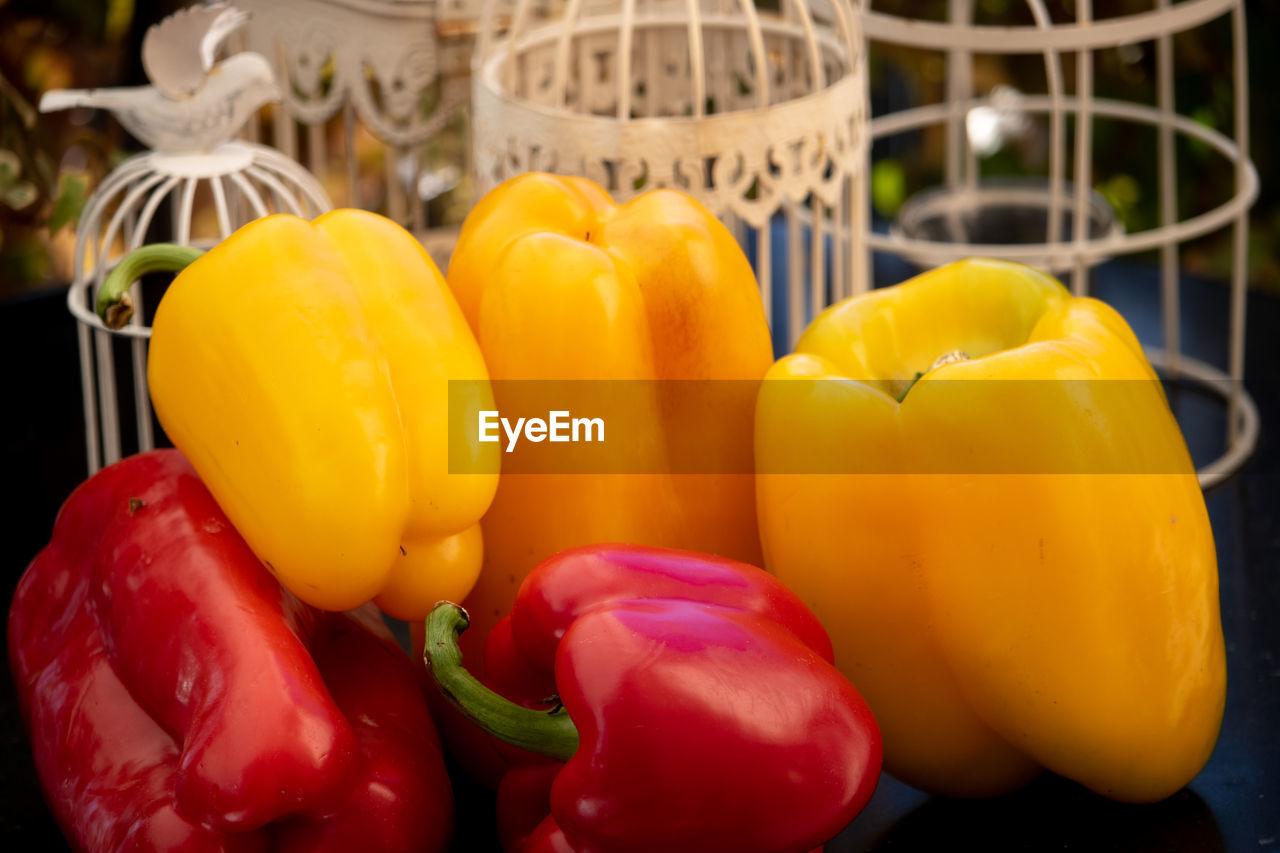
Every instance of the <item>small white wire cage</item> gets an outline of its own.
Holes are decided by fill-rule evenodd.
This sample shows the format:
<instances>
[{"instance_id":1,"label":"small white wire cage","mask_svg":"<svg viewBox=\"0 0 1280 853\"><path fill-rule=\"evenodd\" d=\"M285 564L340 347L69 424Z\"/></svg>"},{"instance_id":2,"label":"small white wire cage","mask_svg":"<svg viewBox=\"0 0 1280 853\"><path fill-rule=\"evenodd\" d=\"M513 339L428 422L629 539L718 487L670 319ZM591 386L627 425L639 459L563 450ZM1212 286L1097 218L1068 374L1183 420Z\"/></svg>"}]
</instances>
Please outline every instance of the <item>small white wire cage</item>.
<instances>
[{"instance_id":1,"label":"small white wire cage","mask_svg":"<svg viewBox=\"0 0 1280 853\"><path fill-rule=\"evenodd\" d=\"M472 80L474 163L480 192L520 172L537 170L584 175L601 184L620 202L651 188L674 187L694 195L727 224L753 260L777 346L790 346L819 309L853 291L860 249L852 244L863 229L856 199L866 157L867 90L862 38L848 0L780 0L774 4L742 0L571 0L555 4L518 0L512 5L490 0L482 19Z\"/></svg>"},{"instance_id":2,"label":"small white wire cage","mask_svg":"<svg viewBox=\"0 0 1280 853\"><path fill-rule=\"evenodd\" d=\"M155 433L147 383L147 344L151 331L142 282L130 283L134 309L125 326L112 330L94 312L97 295L110 271L130 252L148 242L162 241L208 249L248 222L278 212L312 218L332 208L323 187L301 165L273 148L232 139L259 106L280 98L269 64L259 53L239 52L218 60L227 37L245 24L244 10L219 2L187 7L149 27L142 44L142 60L149 82L141 86L50 91L43 94L39 108L46 112L78 107L103 108L151 150L132 156L108 174L87 201L77 224L72 279L66 302L77 323L88 470L90 474L130 453L154 448ZM135 440L127 447L124 438L130 416Z\"/></svg>"},{"instance_id":3,"label":"small white wire cage","mask_svg":"<svg viewBox=\"0 0 1280 853\"><path fill-rule=\"evenodd\" d=\"M465 110L469 102L469 73L480 0L237 0L238 5L252 13L245 31L244 46L269 58L283 94L282 104L259 123L246 127L247 137L256 141L269 135L273 145L320 177L333 199L341 205L381 211L421 237L430 225L427 202L453 188L466 173Z\"/></svg>"},{"instance_id":4,"label":"small white wire cage","mask_svg":"<svg viewBox=\"0 0 1280 853\"><path fill-rule=\"evenodd\" d=\"M158 236L170 242L208 248L250 221L279 211L311 218L331 208L322 186L295 162L270 147L231 141L210 151L190 154L142 153L127 160L107 176L87 202L77 228L73 278L66 300L77 322L89 474L120 459L126 447L138 453L156 446L146 379L147 341L151 335L141 286L136 282L130 292L136 308L127 326L110 331L93 310L97 292L108 273L127 252ZM120 401L130 399L135 436L131 446L125 444ZM127 365L129 380L123 389L117 381L118 365ZM168 230L161 228L158 220L168 217Z\"/></svg>"},{"instance_id":5,"label":"small white wire cage","mask_svg":"<svg viewBox=\"0 0 1280 853\"><path fill-rule=\"evenodd\" d=\"M1202 486L1213 486L1238 468L1255 448L1259 427L1256 406L1243 388L1248 210L1258 191L1258 176L1249 158L1244 0L1153 0L1147 11L1095 18L1093 0L1075 0L1073 20L1054 20L1044 0L1023 0L1031 23L975 23L975 0L948 0L946 20L924 20L875 11L870 0L858 0L858 12L871 56L887 46L932 52L945 58L945 99L872 116L869 134L877 142L929 128L944 128L940 165L943 185L910 198L888 232L869 230L864 243L870 253L888 253L926 267L977 254L1027 262L1057 273L1069 272L1074 293L1089 293L1091 268L1111 258L1155 250L1161 260L1159 293L1163 346L1147 350L1152 362L1171 379L1187 381L1221 396L1226 403L1227 443L1224 454L1198 470ZM1184 353L1180 328L1180 245L1227 227L1233 228L1226 370ZM1225 18L1230 26L1234 112L1230 135L1176 111L1174 95L1175 37ZM1152 140L1150 158L1158 174L1159 225L1127 233L1094 189L1097 122L1113 122L1150 132L1128 134L1130 146ZM982 177L980 124L1004 120L1033 121L1047 122L1047 156L1039 180L1001 181ZM1095 55L1102 50L1155 46L1155 103L1144 103L1096 96ZM1208 147L1234 175L1230 195L1209 209L1180 211L1176 177L1179 172L1176 139ZM1043 94L1019 94L1013 99L1001 88L978 95L974 59L978 55L1042 57L1046 85ZM1041 230L1026 242L979 239L972 231L975 215L1001 209L1030 214ZM1074 82L1064 72L1064 58L1074 61Z\"/></svg>"}]
</instances>

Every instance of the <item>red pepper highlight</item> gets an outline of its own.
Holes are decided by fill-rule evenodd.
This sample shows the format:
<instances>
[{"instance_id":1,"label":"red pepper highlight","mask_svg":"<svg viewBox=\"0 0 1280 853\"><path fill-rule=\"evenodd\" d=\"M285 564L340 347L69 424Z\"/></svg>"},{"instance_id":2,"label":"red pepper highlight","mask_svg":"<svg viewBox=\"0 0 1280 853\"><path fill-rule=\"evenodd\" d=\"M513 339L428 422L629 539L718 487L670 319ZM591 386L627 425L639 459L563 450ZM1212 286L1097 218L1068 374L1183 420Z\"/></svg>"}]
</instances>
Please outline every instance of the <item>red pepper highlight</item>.
<instances>
[{"instance_id":1,"label":"red pepper highlight","mask_svg":"<svg viewBox=\"0 0 1280 853\"><path fill-rule=\"evenodd\" d=\"M72 847L85 851L442 851L452 835L453 800L438 741L413 669L373 610L326 614L296 600L262 567L182 456L172 449L135 455L101 471L73 492L57 518L51 543L36 557L20 582L10 611L8 640L11 666L45 797Z\"/></svg>"},{"instance_id":2,"label":"red pepper highlight","mask_svg":"<svg viewBox=\"0 0 1280 853\"><path fill-rule=\"evenodd\" d=\"M444 695L486 731L523 749L506 753L515 764L498 786L499 835L509 851L699 851L721 849L759 853L803 853L837 835L868 802L878 778L882 750L875 720L854 687L831 665L831 647L824 630L799 599L759 568L705 555L647 547L604 545L563 551L535 568L521 585L512 614L491 633L486 649L486 688L461 668L456 636L466 627L466 614L453 604L438 604L427 627L427 662ZM529 752L564 760L551 764Z\"/></svg>"}]
</instances>

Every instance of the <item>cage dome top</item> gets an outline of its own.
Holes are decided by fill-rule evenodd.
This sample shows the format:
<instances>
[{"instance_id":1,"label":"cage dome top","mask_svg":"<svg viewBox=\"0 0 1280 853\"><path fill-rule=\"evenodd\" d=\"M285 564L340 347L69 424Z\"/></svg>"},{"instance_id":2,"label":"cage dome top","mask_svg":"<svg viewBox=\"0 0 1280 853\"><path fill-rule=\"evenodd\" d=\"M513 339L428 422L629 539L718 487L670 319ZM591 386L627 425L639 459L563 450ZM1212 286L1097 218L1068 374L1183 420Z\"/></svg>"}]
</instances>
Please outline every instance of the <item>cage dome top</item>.
<instances>
[{"instance_id":1,"label":"cage dome top","mask_svg":"<svg viewBox=\"0 0 1280 853\"><path fill-rule=\"evenodd\" d=\"M834 204L842 181L859 168L865 152L866 90L861 34L848 0L780 0L772 4L736 0L516 0L490 3L483 18L473 86L476 121L476 166L482 185L489 186L516 172L539 169L588 175L622 198L656 186L674 186L692 193L717 212L734 211L759 227L785 197L798 203L815 191Z\"/></svg>"},{"instance_id":2,"label":"cage dome top","mask_svg":"<svg viewBox=\"0 0 1280 853\"><path fill-rule=\"evenodd\" d=\"M842 0L784 0L758 5L750 0L516 0L492 5L497 12L507 9L509 28L501 40L488 38L480 45L480 60L493 71L488 83L546 108L617 118L692 117L768 107L821 91L854 74L861 48L852 12ZM617 61L630 52L630 62Z\"/></svg>"}]
</instances>

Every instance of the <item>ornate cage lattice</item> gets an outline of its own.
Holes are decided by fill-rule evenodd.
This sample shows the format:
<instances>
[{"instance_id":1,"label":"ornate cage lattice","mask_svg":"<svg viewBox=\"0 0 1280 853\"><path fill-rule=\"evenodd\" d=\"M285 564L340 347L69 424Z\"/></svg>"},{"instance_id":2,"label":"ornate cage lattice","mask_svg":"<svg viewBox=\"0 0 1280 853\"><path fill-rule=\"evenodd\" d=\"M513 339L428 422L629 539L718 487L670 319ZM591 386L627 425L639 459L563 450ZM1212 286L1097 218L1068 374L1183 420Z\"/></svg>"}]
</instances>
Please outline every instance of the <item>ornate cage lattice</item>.
<instances>
[{"instance_id":1,"label":"ornate cage lattice","mask_svg":"<svg viewBox=\"0 0 1280 853\"><path fill-rule=\"evenodd\" d=\"M452 135L465 136L470 64L480 0L236 0L253 15L245 30L244 45L271 60L284 97L281 104L260 122L246 128L249 139L264 139L320 177L337 204L381 211L422 237L429 229L427 202L451 188L466 171L466 145L459 141L455 158L450 151L432 156L431 145Z\"/></svg>"}]
</instances>

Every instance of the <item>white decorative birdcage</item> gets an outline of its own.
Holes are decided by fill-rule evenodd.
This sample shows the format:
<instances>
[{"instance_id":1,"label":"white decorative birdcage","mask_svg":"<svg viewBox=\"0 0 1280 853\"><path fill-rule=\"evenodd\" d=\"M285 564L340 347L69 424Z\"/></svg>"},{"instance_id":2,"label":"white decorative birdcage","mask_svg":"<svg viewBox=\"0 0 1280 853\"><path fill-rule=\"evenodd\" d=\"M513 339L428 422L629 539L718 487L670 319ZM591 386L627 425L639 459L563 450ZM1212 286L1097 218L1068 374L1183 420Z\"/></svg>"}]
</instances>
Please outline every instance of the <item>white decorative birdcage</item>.
<instances>
[{"instance_id":1,"label":"white decorative birdcage","mask_svg":"<svg viewBox=\"0 0 1280 853\"><path fill-rule=\"evenodd\" d=\"M781 0L770 8L753 0L570 0L557 4L492 1L483 15L472 80L474 163L480 192L519 172L537 170L584 175L597 181L621 202L651 187L674 187L692 194L726 222L752 257L776 343L789 346L818 309L854 290L856 235L862 234L855 183L862 179L867 143L866 77L862 39L848 0Z\"/></svg>"},{"instance_id":2,"label":"white decorative birdcage","mask_svg":"<svg viewBox=\"0 0 1280 853\"><path fill-rule=\"evenodd\" d=\"M1108 259L1154 250L1160 257L1159 301L1164 341L1148 355L1166 377L1210 390L1225 401L1227 445L1224 453L1198 471L1203 486L1215 485L1239 467L1254 449L1259 428L1256 406L1243 388L1248 210L1258 191L1258 177L1249 157L1244 0L1151 0L1144 11L1095 18L1093 0L1074 0L1070 19L1052 17L1045 0L1028 0L1008 5L1007 21L978 20L975 0L948 0L945 20L924 20L877 11L869 0L856 0L870 56L892 63L891 49L908 49L938 58L945 80L945 99L873 115L869 131L875 144L926 130L941 130L944 143L936 147L943 184L909 198L889 230L869 229L864 242L871 253L887 253L926 267L977 254L1031 263L1056 273L1068 273L1074 293L1090 293L1090 269ZM1225 369L1184 353L1180 331L1179 247L1190 240L1227 228L1233 228ZM1233 70L1223 82L1234 89L1234 116L1229 134L1177 111L1174 99L1175 36L1211 25L1229 25ZM1157 227L1127 233L1094 188L1098 155L1095 128L1104 121L1134 129L1126 137L1131 145L1151 144L1150 159L1158 176L1160 221ZM1211 150L1232 177L1226 196L1209 209L1180 211L1176 177L1179 173L1177 139ZM1097 97L1096 55L1103 50L1141 51L1154 50L1155 103ZM983 146L993 131L1017 129L1037 128L1046 150L1039 173L1014 182L983 177ZM1043 71L1044 91L1022 93L995 86L980 94L975 72L975 55L1029 56ZM975 233L982 217L1002 212L1036 224L1039 231L1021 243ZM1064 60L1075 68L1068 76Z\"/></svg>"},{"instance_id":3,"label":"white decorative birdcage","mask_svg":"<svg viewBox=\"0 0 1280 853\"><path fill-rule=\"evenodd\" d=\"M130 294L135 309L127 325L110 330L95 312L96 295L106 277L126 253L148 242L160 241L209 248L249 221L277 212L312 218L332 207L323 188L303 167L277 150L259 144L232 140L244 121L263 104L279 97L266 60L252 53L239 53L220 63L215 62L218 47L230 32L243 25L244 15L223 3L187 9L152 27L143 43L143 59L151 84L138 87L48 92L41 101L41 111L89 106L110 110L137 138L157 149L134 155L108 174L87 201L77 225L73 278L66 301L77 322L89 474L129 453L152 449L155 440L146 374L149 311L141 285L134 281ZM133 426L131 440L125 436L130 418Z\"/></svg>"},{"instance_id":4,"label":"white decorative birdcage","mask_svg":"<svg viewBox=\"0 0 1280 853\"><path fill-rule=\"evenodd\" d=\"M465 109L469 102L469 73L480 0L241 0L240 5L253 14L245 30L245 46L270 58L283 94L283 101L262 126L249 125L249 138L270 137L273 145L320 176L337 204L380 211L422 236L430 225L426 203L454 186L466 172Z\"/></svg>"}]
</instances>

